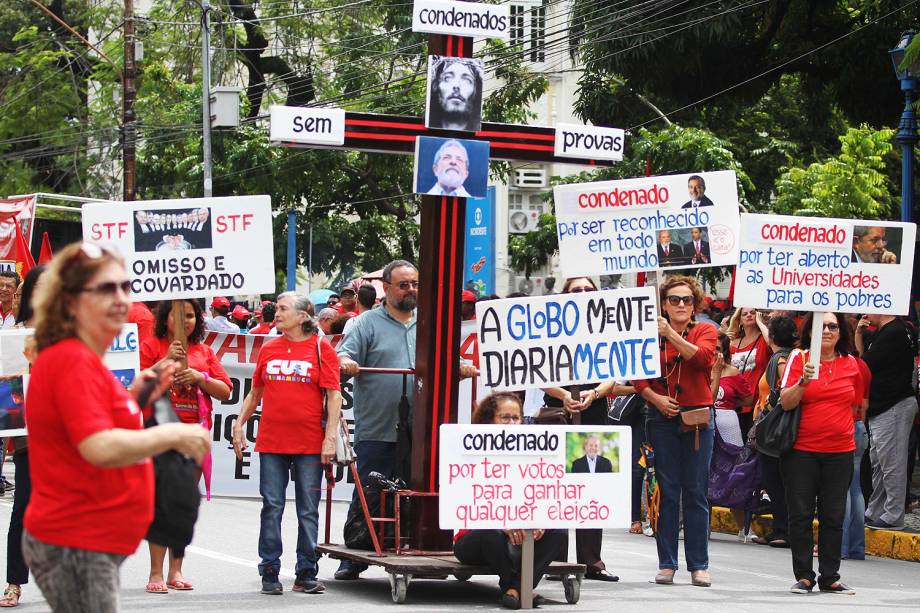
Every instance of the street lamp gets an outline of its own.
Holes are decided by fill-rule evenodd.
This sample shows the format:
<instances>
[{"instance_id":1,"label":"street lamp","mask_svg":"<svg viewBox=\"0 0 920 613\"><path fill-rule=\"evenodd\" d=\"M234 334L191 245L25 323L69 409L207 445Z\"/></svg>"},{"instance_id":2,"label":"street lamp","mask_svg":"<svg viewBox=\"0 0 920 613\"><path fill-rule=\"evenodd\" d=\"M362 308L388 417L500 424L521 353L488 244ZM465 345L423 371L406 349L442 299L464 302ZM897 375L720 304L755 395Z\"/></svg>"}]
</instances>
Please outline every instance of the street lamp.
<instances>
[{"instance_id":1,"label":"street lamp","mask_svg":"<svg viewBox=\"0 0 920 613\"><path fill-rule=\"evenodd\" d=\"M920 81L912 67L900 68L906 51L915 34L912 30L903 34L895 47L889 51L897 78L905 95L905 106L902 113L896 138L902 148L902 196L901 221L910 222L912 218L913 198L912 184L913 180L913 153L914 147L919 140L917 132L918 126L913 104L915 97L915 93L920 86Z\"/></svg>"}]
</instances>

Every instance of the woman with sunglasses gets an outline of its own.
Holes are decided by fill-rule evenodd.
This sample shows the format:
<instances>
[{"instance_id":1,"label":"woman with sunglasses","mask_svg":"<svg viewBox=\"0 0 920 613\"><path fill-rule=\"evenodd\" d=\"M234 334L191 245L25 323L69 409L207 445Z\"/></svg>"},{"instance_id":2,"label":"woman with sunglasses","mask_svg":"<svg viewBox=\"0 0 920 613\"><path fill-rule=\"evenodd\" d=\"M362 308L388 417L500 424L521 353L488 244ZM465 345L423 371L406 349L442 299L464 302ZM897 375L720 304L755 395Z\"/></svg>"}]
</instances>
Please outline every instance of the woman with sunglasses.
<instances>
[{"instance_id":1,"label":"woman with sunglasses","mask_svg":"<svg viewBox=\"0 0 920 613\"><path fill-rule=\"evenodd\" d=\"M140 368L155 368L167 361L174 361L180 364L169 390L170 401L181 422L201 425L207 432L211 430L212 399L224 401L230 398L232 387L231 380L210 346L202 343L206 326L200 301L191 299L178 301L182 308L184 336L187 340L187 348L175 337L177 325L174 320L173 301L161 301L157 308L153 337L144 340L140 347ZM161 594L167 593L168 589L181 590L193 590L193 584L185 579L182 573L183 558L170 554L168 572L164 582L163 565L168 550L164 544L168 539L164 533L158 512L147 534L151 562L148 583L145 588L148 593ZM158 470L156 460L153 467ZM145 413L145 420L151 416Z\"/></svg>"},{"instance_id":2,"label":"woman with sunglasses","mask_svg":"<svg viewBox=\"0 0 920 613\"><path fill-rule=\"evenodd\" d=\"M754 308L740 307L732 314L726 334L732 339L730 347L731 355L731 364L740 371L749 387L754 390L766 370L772 351L767 341L768 335L767 325L761 312ZM739 406L739 419L742 435L745 440L753 422L753 403L749 402Z\"/></svg>"},{"instance_id":3,"label":"woman with sunglasses","mask_svg":"<svg viewBox=\"0 0 920 613\"><path fill-rule=\"evenodd\" d=\"M655 454L655 466L661 493L660 509L656 537L660 570L654 579L657 584L672 584L678 567L679 503L683 508L686 562L694 586L708 587L712 584L708 569L709 504L707 496L709 471L713 442L712 392L710 388L711 374L716 352L717 332L713 326L695 324L693 314L704 298L695 278L687 276L670 276L661 285L659 291L662 314L658 321L661 350L660 355L662 376L658 379L634 381L633 385L648 403L647 432ZM694 431L682 431L680 412L694 409L708 409L710 413L709 425Z\"/></svg>"},{"instance_id":4,"label":"woman with sunglasses","mask_svg":"<svg viewBox=\"0 0 920 613\"><path fill-rule=\"evenodd\" d=\"M130 305L130 286L121 256L90 243L76 243L64 248L51 262L35 295L35 339L39 354L31 372L27 418L32 490L25 518L23 553L52 611L118 612L118 569L127 556L135 552L153 517L153 473L150 457L172 449L200 461L210 448L210 434L198 425L176 423L144 429L137 400L142 388L155 398L171 384L175 365L165 362L159 372L144 371L129 391L123 388L101 359L125 323Z\"/></svg>"},{"instance_id":5,"label":"woman with sunglasses","mask_svg":"<svg viewBox=\"0 0 920 613\"><path fill-rule=\"evenodd\" d=\"M809 361L809 351L798 351L790 356L783 379L780 400L783 410L793 410L800 406L800 421L794 447L780 458L789 515L789 539L796 582L789 591L800 594L810 593L816 585L816 576L813 570L813 522L816 505L818 510L819 571L817 584L821 592L853 594L853 590L839 580L843 523L849 486L853 472L853 457L855 448L853 410L862 404L863 383L858 364L853 356L852 333L845 317L841 314L823 313L820 366L815 379L815 369ZM813 314L809 313L804 321L799 346L805 350L810 346Z\"/></svg>"},{"instance_id":6,"label":"woman with sunglasses","mask_svg":"<svg viewBox=\"0 0 920 613\"><path fill-rule=\"evenodd\" d=\"M520 609L521 578L520 573L520 546L524 539L525 530L519 529L497 530L478 529L457 531L454 541L454 554L462 564L490 567L499 577L499 585L502 592L501 603L505 608ZM472 417L472 424L491 424L517 427L523 423L523 408L520 398L513 393L499 392L486 397L479 403ZM559 557L568 541L565 530L543 529L533 529L534 553L533 588L537 586L552 561ZM534 594L534 606L545 600Z\"/></svg>"}]
</instances>

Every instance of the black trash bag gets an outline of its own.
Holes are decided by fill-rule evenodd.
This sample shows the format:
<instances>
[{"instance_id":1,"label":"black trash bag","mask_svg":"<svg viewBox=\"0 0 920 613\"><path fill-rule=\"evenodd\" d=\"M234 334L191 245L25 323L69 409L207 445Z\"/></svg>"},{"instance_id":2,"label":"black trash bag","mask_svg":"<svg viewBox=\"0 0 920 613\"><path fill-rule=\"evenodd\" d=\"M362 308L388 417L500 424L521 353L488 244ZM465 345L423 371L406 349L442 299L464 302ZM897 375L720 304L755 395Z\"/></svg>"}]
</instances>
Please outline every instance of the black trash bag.
<instances>
[{"instance_id":1,"label":"black trash bag","mask_svg":"<svg viewBox=\"0 0 920 613\"><path fill-rule=\"evenodd\" d=\"M397 490L406 488L405 484L400 478L388 479L378 472L370 472L363 486L364 494L371 517L395 517L395 494ZM350 549L370 550L374 549L368 526L364 516L360 500L355 498L350 505L344 528L344 543ZM407 536L409 513L409 498L402 498L400 504L401 535ZM384 548L395 548L395 527L393 522L384 525L384 538L380 545ZM380 501L380 494L381 490L387 491L385 512L381 514Z\"/></svg>"},{"instance_id":2,"label":"black trash bag","mask_svg":"<svg viewBox=\"0 0 920 613\"><path fill-rule=\"evenodd\" d=\"M154 518L148 530L146 538L149 542L170 548L172 558L184 558L185 549L192 541L195 523L198 517L201 496L198 483L202 471L193 460L175 451L167 451L153 458L155 479L155 495ZM152 419L148 421L148 426L179 421L168 399L163 397L153 403L154 414Z\"/></svg>"}]
</instances>

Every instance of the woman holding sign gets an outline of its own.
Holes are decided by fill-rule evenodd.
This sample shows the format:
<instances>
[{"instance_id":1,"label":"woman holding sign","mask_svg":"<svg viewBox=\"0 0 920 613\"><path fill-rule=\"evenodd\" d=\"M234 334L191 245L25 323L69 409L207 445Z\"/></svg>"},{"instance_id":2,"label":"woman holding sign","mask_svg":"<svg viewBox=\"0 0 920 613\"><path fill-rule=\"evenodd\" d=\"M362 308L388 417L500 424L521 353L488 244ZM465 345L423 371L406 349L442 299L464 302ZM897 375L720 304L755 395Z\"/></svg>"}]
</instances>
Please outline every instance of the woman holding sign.
<instances>
[{"instance_id":1,"label":"woman holding sign","mask_svg":"<svg viewBox=\"0 0 920 613\"><path fill-rule=\"evenodd\" d=\"M660 569L654 580L660 584L672 584L678 566L679 504L683 504L685 555L693 585L707 587L711 585L708 563L709 505L707 495L709 469L713 444L712 392L710 388L710 379L715 357L717 330L712 326L694 324L694 311L702 304L703 295L694 277L670 276L661 285L659 290L662 313L658 320L661 349L660 357L662 377L658 379L633 381L635 388L649 404L647 431L655 453L655 465L661 493L660 510L656 537Z\"/></svg>"},{"instance_id":2,"label":"woman holding sign","mask_svg":"<svg viewBox=\"0 0 920 613\"><path fill-rule=\"evenodd\" d=\"M817 379L807 351L791 354L783 380L780 402L784 411L800 410L801 414L796 439L792 449L779 458L784 481L789 515L789 538L796 582L790 591L804 595L812 591L816 582L813 566L813 519L816 506L818 510L819 572L817 583L821 592L853 594L853 590L839 581L843 524L849 487L854 468L853 459L855 447L853 409L861 407L864 386L856 360L852 355L852 334L846 318L839 314L823 313L820 365ZM800 347L810 347L813 314L809 313L803 323Z\"/></svg>"},{"instance_id":3,"label":"woman holding sign","mask_svg":"<svg viewBox=\"0 0 920 613\"><path fill-rule=\"evenodd\" d=\"M187 367L177 371L169 391L171 404L182 423L200 424L210 433L211 426L212 398L223 401L230 398L232 387L230 379L211 347L202 343L205 327L202 307L198 300L181 300L184 329L183 337L188 339L187 349L180 340L169 341L176 336L177 327L173 315L173 301L163 301L158 305L153 336L145 340L140 347L140 365L142 369L155 367L167 361L183 362ZM180 590L191 590L194 586L182 575L182 563L184 558L170 555L168 572L164 582L163 565L167 550L161 532L160 523L155 518L147 535L151 563L148 583L145 588L148 593L165 594L169 589ZM145 420L151 416L145 412ZM155 460L155 471L159 469Z\"/></svg>"},{"instance_id":4,"label":"woman holding sign","mask_svg":"<svg viewBox=\"0 0 920 613\"><path fill-rule=\"evenodd\" d=\"M524 529L494 530L478 529L457 531L454 542L454 554L462 564L490 567L499 577L499 585L502 592L501 604L506 608L515 609L521 608L520 597L521 584L520 567L520 546L524 539ZM520 398L513 393L499 392L486 397L479 403L472 417L472 424L491 424L509 426L520 426L523 422L523 408ZM533 579L534 587L538 584L552 561L558 557L567 542L566 530L555 530L533 529L534 559ZM540 604L543 598L534 595L534 605Z\"/></svg>"},{"instance_id":5,"label":"woman holding sign","mask_svg":"<svg viewBox=\"0 0 920 613\"><path fill-rule=\"evenodd\" d=\"M165 363L158 373L145 371L128 392L101 360L126 321L130 304L130 283L120 256L97 245L84 242L66 246L50 264L36 293L35 339L39 353L30 375L27 416L32 493L26 512L22 551L52 611L118 612L118 570L125 558L135 552L153 517L154 483L150 457L172 449L199 462L210 449L210 434L198 425L173 423L144 429L138 400L143 404L162 393L171 383L175 365Z\"/></svg>"}]
</instances>

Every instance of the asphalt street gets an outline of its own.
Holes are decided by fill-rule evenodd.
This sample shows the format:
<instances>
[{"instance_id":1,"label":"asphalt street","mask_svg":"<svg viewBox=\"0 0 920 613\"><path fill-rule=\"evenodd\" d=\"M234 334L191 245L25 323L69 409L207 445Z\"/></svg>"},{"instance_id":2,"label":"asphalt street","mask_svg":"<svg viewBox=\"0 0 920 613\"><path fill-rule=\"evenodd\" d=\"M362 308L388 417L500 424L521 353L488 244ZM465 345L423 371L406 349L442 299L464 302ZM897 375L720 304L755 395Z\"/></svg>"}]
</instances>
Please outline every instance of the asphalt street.
<instances>
[{"instance_id":1,"label":"asphalt street","mask_svg":"<svg viewBox=\"0 0 920 613\"><path fill-rule=\"evenodd\" d=\"M306 595L291 592L296 534L293 503L288 504L284 520L284 542L291 547L283 557L282 581L286 591L282 596L259 595L260 583L256 568L260 501L239 499L216 499L203 503L195 540L189 550L185 565L185 576L197 586L193 591L156 595L144 593L148 570L146 543L121 567L123 611L218 611L222 613L262 611L302 611L304 606L320 606L351 613L380 612L381 608L424 611L499 610L496 579L480 575L465 583L455 580L416 580L409 585L407 603L399 605L392 603L387 575L379 567L368 570L358 582L336 582L332 577L338 562L324 558L320 564L320 578L327 584L326 594ZM604 539L604 558L610 570L621 577L619 583L585 581L578 604L566 605L560 582L543 582L536 591L554 602L540 608L559 611L586 612L618 610L639 611L651 606L657 613L702 611L709 613L719 606L742 612L811 611L917 611L920 606L920 564L879 558L842 562L842 578L858 591L855 596L821 594L793 595L787 591L793 582L789 551L742 543L730 535L714 534L710 549L713 588L691 587L688 572L679 571L674 587L652 585L657 560L654 539L620 530L607 530ZM20 611L49 611L36 586L25 585ZM333 541L340 535L347 506L336 502L333 515ZM11 508L10 494L0 500L0 523L5 534ZM572 537L570 557L574 560L574 541ZM5 570L6 561L3 555L0 565Z\"/></svg>"}]
</instances>

